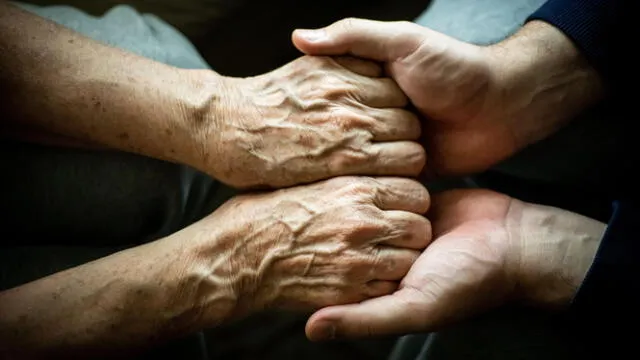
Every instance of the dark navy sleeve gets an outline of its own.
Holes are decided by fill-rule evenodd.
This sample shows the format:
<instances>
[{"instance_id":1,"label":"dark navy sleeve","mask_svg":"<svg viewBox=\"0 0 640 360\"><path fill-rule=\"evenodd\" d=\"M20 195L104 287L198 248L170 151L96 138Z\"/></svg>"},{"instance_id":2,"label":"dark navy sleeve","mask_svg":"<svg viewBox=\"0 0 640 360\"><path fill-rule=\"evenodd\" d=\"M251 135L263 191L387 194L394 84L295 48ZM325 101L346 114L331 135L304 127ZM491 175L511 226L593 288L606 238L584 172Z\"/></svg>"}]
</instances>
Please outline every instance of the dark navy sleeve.
<instances>
[{"instance_id":1,"label":"dark navy sleeve","mask_svg":"<svg viewBox=\"0 0 640 360\"><path fill-rule=\"evenodd\" d=\"M589 319L589 322L598 321L609 322L613 321L617 322L633 314L638 314L640 310L640 282L638 278L640 274L640 206L627 202L615 202L613 213L602 240L594 261L572 304L572 312L582 319Z\"/></svg>"},{"instance_id":2,"label":"dark navy sleeve","mask_svg":"<svg viewBox=\"0 0 640 360\"><path fill-rule=\"evenodd\" d=\"M527 21L540 20L550 23L565 33L576 45L595 69L599 72L606 83L612 82L616 76L613 71L621 57L625 56L621 45L631 26L627 19L630 11L629 7L632 0L549 0L527 18Z\"/></svg>"}]
</instances>

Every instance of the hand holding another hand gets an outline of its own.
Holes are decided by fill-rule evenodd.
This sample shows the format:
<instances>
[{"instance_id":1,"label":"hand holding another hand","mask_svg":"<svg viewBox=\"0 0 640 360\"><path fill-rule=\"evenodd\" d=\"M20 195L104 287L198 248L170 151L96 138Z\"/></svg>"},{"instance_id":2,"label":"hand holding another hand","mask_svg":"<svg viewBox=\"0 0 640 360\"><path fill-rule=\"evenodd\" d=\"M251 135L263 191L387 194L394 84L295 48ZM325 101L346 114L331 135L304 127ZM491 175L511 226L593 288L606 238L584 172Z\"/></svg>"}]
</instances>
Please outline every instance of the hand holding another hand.
<instances>
[{"instance_id":1,"label":"hand holding another hand","mask_svg":"<svg viewBox=\"0 0 640 360\"><path fill-rule=\"evenodd\" d=\"M426 170L433 175L446 176L467 175L483 171L555 132L586 107L598 100L602 94L602 87L597 73L590 66L569 38L552 25L539 21L529 22L518 32L504 41L488 46L481 46L464 42L411 22L383 22L360 19L345 19L318 30L296 30L293 35L293 42L304 54L328 56L349 55L382 63L390 77L394 79L423 117L423 141L430 160Z\"/></svg>"},{"instance_id":2,"label":"hand holding another hand","mask_svg":"<svg viewBox=\"0 0 640 360\"><path fill-rule=\"evenodd\" d=\"M474 189L470 190L454 190L434 196L433 204L428 216L433 226L433 240L416 261L396 292L390 295L368 300L361 303L324 308L315 313L307 322L307 336L313 340L432 331L477 313L513 300L540 306L564 307L568 305L583 281L596 253L605 228L604 224L577 214L556 208L526 203L495 192Z\"/></svg>"}]
</instances>

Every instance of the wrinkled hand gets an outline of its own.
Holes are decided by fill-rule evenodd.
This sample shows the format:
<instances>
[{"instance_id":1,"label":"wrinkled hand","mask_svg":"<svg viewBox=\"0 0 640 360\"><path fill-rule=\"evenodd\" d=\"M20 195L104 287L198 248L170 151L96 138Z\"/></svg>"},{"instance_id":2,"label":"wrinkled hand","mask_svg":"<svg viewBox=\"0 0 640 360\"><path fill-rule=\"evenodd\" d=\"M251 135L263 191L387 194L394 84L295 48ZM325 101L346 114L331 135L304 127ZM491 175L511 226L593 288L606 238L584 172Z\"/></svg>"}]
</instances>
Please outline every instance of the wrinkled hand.
<instances>
[{"instance_id":1,"label":"wrinkled hand","mask_svg":"<svg viewBox=\"0 0 640 360\"><path fill-rule=\"evenodd\" d=\"M555 208L525 203L501 194L484 190L454 190L434 196L429 216L432 222L434 239L415 263L394 294L356 304L331 307L319 310L307 322L307 335L312 340L432 331L468 316L512 300L520 300L537 305L566 306L575 294L593 260L604 230L604 224L577 214Z\"/></svg>"},{"instance_id":2,"label":"wrinkled hand","mask_svg":"<svg viewBox=\"0 0 640 360\"><path fill-rule=\"evenodd\" d=\"M228 119L218 125L207 141L217 150L208 156L216 178L235 187L281 187L311 182L341 175L384 175L417 176L426 162L424 150L415 140L420 136L420 124L415 115L403 109L407 104L406 97L393 81L387 78L380 78L381 68L374 63L350 58L307 57L303 57L265 75L243 79L227 79L227 87L236 100L231 106Z\"/></svg>"},{"instance_id":3,"label":"wrinkled hand","mask_svg":"<svg viewBox=\"0 0 640 360\"><path fill-rule=\"evenodd\" d=\"M212 279L232 279L225 286L233 288L237 299L236 314L244 315L261 309L274 308L308 311L324 306L356 302L393 292L420 253L431 239L430 222L421 215L428 209L430 199L427 190L416 181L400 178L341 177L309 185L290 188L269 193L239 196L226 203L203 221L201 227L210 227L227 249L210 254L208 237L203 237L202 253L206 257L201 265L205 274L217 269Z\"/></svg>"}]
</instances>

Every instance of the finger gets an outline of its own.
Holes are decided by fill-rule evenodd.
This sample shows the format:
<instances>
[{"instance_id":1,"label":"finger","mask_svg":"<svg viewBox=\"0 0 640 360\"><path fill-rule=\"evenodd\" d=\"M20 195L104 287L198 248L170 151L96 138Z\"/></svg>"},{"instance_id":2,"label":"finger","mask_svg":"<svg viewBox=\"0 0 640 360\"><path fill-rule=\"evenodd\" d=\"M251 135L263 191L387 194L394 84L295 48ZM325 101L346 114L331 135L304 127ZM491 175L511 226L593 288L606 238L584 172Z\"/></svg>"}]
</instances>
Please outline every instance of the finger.
<instances>
[{"instance_id":1,"label":"finger","mask_svg":"<svg viewBox=\"0 0 640 360\"><path fill-rule=\"evenodd\" d=\"M296 29L292 35L292 40L295 46L305 54L314 55L341 55L350 54L358 57L385 62L404 57L419 47L425 40L427 29L411 22L384 22L360 19L345 19L334 23L327 27L315 30L303 29Z\"/></svg>"},{"instance_id":2,"label":"finger","mask_svg":"<svg viewBox=\"0 0 640 360\"><path fill-rule=\"evenodd\" d=\"M358 75L353 75L356 76L355 83L356 90L352 92L353 98L359 103L375 108L404 108L408 103L408 99L396 83L392 80L388 78L382 78L374 79Z\"/></svg>"},{"instance_id":3,"label":"finger","mask_svg":"<svg viewBox=\"0 0 640 360\"><path fill-rule=\"evenodd\" d=\"M424 148L419 144L415 142L405 141L397 141L393 142L375 143L368 146L367 152L371 155L367 157L366 162L359 167L354 167L350 169L352 175L381 175L408 176L412 177L416 176L420 173L426 162L426 154Z\"/></svg>"},{"instance_id":4,"label":"finger","mask_svg":"<svg viewBox=\"0 0 640 360\"><path fill-rule=\"evenodd\" d=\"M419 251L386 246L376 246L376 264L370 270L370 275L373 280L393 281L399 281L403 279L411 268L411 267L420 255Z\"/></svg>"},{"instance_id":5,"label":"finger","mask_svg":"<svg viewBox=\"0 0 640 360\"><path fill-rule=\"evenodd\" d=\"M368 77L376 78L382 76L383 70L381 66L373 62L348 56L340 56L333 58L336 62L345 68L357 74Z\"/></svg>"},{"instance_id":6,"label":"finger","mask_svg":"<svg viewBox=\"0 0 640 360\"><path fill-rule=\"evenodd\" d=\"M419 214L424 214L430 208L430 195L427 189L421 184L414 180L405 178L385 177L379 177L374 179L378 184L375 195L375 205L382 210L399 210Z\"/></svg>"},{"instance_id":7,"label":"finger","mask_svg":"<svg viewBox=\"0 0 640 360\"><path fill-rule=\"evenodd\" d=\"M427 331L427 315L420 304L422 300L418 292L401 289L393 294L364 301L358 304L342 305L324 308L316 312L308 319L305 329L307 337L313 341L318 341L342 338L359 338L394 334L395 335L421 331Z\"/></svg>"},{"instance_id":8,"label":"finger","mask_svg":"<svg viewBox=\"0 0 640 360\"><path fill-rule=\"evenodd\" d=\"M364 285L364 293L368 298L377 297L388 295L394 293L398 289L399 283L395 281L372 280Z\"/></svg>"},{"instance_id":9,"label":"finger","mask_svg":"<svg viewBox=\"0 0 640 360\"><path fill-rule=\"evenodd\" d=\"M424 148L419 144L415 142L405 141L390 142L367 144L362 144L363 149L344 149L333 154L326 164L326 173L332 176L341 175L355 175L415 177L419 175L426 162L426 154ZM407 204L397 204L402 208L391 208L388 210L404 210Z\"/></svg>"},{"instance_id":10,"label":"finger","mask_svg":"<svg viewBox=\"0 0 640 360\"><path fill-rule=\"evenodd\" d=\"M380 238L379 244L417 250L422 250L431 242L432 236L431 222L423 216L411 212L401 211L385 211L385 217L389 223L389 231L384 237Z\"/></svg>"},{"instance_id":11,"label":"finger","mask_svg":"<svg viewBox=\"0 0 640 360\"><path fill-rule=\"evenodd\" d=\"M409 111L401 109L378 109L370 108L367 112L368 115L373 117L377 120L372 122L370 131L373 136L372 140L381 142L388 141L411 140L419 140L421 133L421 126L420 121L416 115Z\"/></svg>"}]
</instances>

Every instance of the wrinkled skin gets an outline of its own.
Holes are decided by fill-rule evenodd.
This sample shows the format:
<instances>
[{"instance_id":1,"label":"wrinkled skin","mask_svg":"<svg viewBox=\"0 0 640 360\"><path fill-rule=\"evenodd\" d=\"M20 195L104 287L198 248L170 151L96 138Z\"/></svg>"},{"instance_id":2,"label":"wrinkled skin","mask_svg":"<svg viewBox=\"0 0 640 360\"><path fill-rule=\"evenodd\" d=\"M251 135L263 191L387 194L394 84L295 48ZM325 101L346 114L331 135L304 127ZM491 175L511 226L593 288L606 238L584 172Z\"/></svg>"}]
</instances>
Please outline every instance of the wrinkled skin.
<instances>
[{"instance_id":1,"label":"wrinkled skin","mask_svg":"<svg viewBox=\"0 0 640 360\"><path fill-rule=\"evenodd\" d=\"M233 288L239 305L235 312L242 315L265 308L281 308L307 311L324 306L356 302L393 292L431 237L430 222L422 215L429 207L428 191L416 181L399 178L340 177L314 184L290 188L269 193L240 196L229 201L209 217L194 225L201 232L195 264L205 273L216 272L209 279L224 281L224 288ZM216 254L211 258L211 233L217 239Z\"/></svg>"},{"instance_id":2,"label":"wrinkled skin","mask_svg":"<svg viewBox=\"0 0 640 360\"><path fill-rule=\"evenodd\" d=\"M225 120L206 130L208 134L206 149L215 149L206 156L212 163L203 167L215 169L214 177L235 187L280 187L306 183L341 175L382 175L417 176L425 164L425 150L415 141L420 135L420 125L416 116L403 108L407 105L407 98L392 80L379 77L382 69L373 63L350 58L311 57L307 55L267 74L244 79L227 78L226 90L232 100Z\"/></svg>"}]
</instances>

